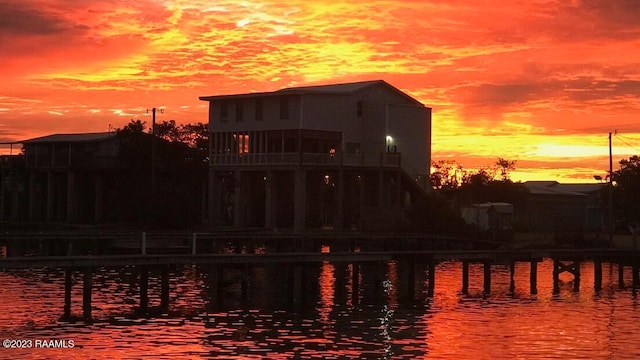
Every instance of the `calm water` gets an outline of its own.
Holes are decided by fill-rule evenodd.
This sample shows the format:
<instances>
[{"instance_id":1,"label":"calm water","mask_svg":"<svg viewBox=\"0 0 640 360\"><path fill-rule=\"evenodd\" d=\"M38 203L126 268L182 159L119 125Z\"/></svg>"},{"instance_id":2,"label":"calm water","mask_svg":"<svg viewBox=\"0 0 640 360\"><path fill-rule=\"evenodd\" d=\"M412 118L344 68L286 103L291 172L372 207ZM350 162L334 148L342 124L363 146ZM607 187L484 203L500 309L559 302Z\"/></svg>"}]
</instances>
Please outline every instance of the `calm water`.
<instances>
[{"instance_id":1,"label":"calm water","mask_svg":"<svg viewBox=\"0 0 640 360\"><path fill-rule=\"evenodd\" d=\"M424 294L424 271L416 273L414 299L408 292L406 264L394 263L361 266L357 298L354 302L350 265L323 264L305 267L302 299L290 300L288 296L286 270L283 266L249 269L248 297L243 301L239 284L240 271L226 271L221 301L216 300L212 273L205 267L179 267L171 270L171 304L169 313L136 317L138 298L135 269L99 269L94 276L93 307L94 324L60 321L64 299L64 273L60 270L0 271L0 339L62 339L75 341L72 349L0 349L0 358L40 359L44 358L95 359L142 358L165 359L188 358L201 359L266 358L270 359L425 358L459 359L464 358L495 359L568 358L611 359L636 358L640 356L638 299L632 291L617 289L617 266L603 265L603 291L593 292L593 266L583 262L581 290L574 293L571 275L564 274L559 294L552 295L552 261L540 263L538 270L538 295L529 295L529 266L525 262L516 266L516 289L514 294L509 293L509 274L507 266L494 266L491 296L482 296L482 267L472 265L470 269L470 295L461 295L461 267L459 263L443 263L436 267L435 297L428 300ZM75 273L72 313L82 315L82 274ZM152 306L159 304L160 283L158 272L150 274L149 297ZM624 276L628 284L632 276L630 271Z\"/></svg>"}]
</instances>

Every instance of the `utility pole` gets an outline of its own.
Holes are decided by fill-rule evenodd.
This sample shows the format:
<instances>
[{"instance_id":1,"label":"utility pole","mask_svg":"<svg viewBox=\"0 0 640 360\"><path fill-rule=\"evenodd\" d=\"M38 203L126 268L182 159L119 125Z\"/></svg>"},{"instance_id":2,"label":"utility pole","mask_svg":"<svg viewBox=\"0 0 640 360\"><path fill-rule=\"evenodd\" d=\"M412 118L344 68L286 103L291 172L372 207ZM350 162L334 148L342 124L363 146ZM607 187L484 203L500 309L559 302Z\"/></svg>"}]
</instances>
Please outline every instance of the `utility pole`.
<instances>
[{"instance_id":1,"label":"utility pole","mask_svg":"<svg viewBox=\"0 0 640 360\"><path fill-rule=\"evenodd\" d=\"M155 208L156 186L156 154L157 150L156 131L156 113L157 109L153 106L152 110L151 145L150 173L150 197L148 215L148 222L151 223L153 222L153 212ZM164 109L160 109L161 114ZM147 108L147 114L149 111Z\"/></svg>"},{"instance_id":2,"label":"utility pole","mask_svg":"<svg viewBox=\"0 0 640 360\"><path fill-rule=\"evenodd\" d=\"M613 233L614 229L613 212L613 187L612 178L613 172L612 149L612 134L610 131L608 135L609 149L609 202L609 246L613 246Z\"/></svg>"}]
</instances>

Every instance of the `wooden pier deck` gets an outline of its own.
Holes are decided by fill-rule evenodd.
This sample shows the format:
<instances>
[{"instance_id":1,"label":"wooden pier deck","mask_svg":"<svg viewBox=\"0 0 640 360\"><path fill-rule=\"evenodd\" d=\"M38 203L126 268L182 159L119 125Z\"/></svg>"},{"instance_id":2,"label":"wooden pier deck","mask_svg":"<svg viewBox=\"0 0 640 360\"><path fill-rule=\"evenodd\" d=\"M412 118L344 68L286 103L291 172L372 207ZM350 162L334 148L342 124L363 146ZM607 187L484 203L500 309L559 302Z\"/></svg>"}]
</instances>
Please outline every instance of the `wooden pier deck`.
<instances>
[{"instance_id":1,"label":"wooden pier deck","mask_svg":"<svg viewBox=\"0 0 640 360\"><path fill-rule=\"evenodd\" d=\"M59 268L65 270L65 301L63 318L70 318L72 273L83 272L83 318L91 322L91 297L93 286L93 273L97 267L135 267L139 274L140 310L148 309L149 270L160 269L161 279L161 309L169 308L169 267L184 265L204 265L221 275L227 269L240 269L243 273L241 282L242 294L246 295L248 268L282 264L288 269L284 275L292 298L298 297L297 293L305 291L300 283L304 277L303 270L305 266L325 262L337 264L350 264L353 290L353 303L357 303L357 291L360 267L367 263L401 262L409 267L407 279L403 279L414 292L416 271L426 271L425 294L433 297L436 280L436 264L446 261L459 261L462 267L461 293L469 293L469 265L473 263L483 264L483 292L488 295L491 291L491 267L496 264L509 266L512 292L514 288L515 263L522 262L530 263L530 294L537 294L538 263L545 258L554 260L553 274L554 292L559 292L559 275L564 272L572 273L575 292L580 290L580 262L593 262L594 269L593 287L598 292L602 287L602 262L618 264L619 287L625 287L623 275L625 267L633 267L633 288L640 287L640 257L637 251L614 249L531 249L522 250L466 249L469 241L449 239L449 244L463 249L446 249L445 238L398 235L390 236L341 236L251 235L173 234L162 238L144 233L115 236L111 234L90 235L46 234L39 236L31 234L0 234L0 245L30 251L28 256L21 256L8 250L9 256L0 257L0 271L15 269ZM135 253L114 254L107 248L121 245ZM157 244L165 246L162 253L152 253Z\"/></svg>"}]
</instances>

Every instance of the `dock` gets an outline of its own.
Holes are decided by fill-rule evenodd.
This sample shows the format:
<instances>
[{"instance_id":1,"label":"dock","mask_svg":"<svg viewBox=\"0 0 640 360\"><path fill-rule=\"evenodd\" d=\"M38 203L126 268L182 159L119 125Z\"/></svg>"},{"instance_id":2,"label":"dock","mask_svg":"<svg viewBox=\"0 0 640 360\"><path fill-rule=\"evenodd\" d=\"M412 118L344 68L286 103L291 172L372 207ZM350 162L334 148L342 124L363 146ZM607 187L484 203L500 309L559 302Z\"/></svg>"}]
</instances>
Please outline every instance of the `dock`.
<instances>
[{"instance_id":1,"label":"dock","mask_svg":"<svg viewBox=\"0 0 640 360\"><path fill-rule=\"evenodd\" d=\"M240 284L242 296L246 296L248 268L281 265L287 268L285 276L292 301L301 297L304 266L326 262L350 265L351 282L354 287L352 302L356 305L360 266L395 261L405 264L409 270L405 279L411 292L415 293L415 273L423 270L427 275L424 292L432 298L437 280L436 264L447 261L459 261L462 267L461 294L469 293L469 264L483 264L483 294L491 294L491 270L493 265L505 265L509 267L511 280L510 291L514 291L515 263L528 262L530 269L530 294L537 294L538 263L546 258L553 260L553 292L559 292L559 275L564 272L572 273L574 290L579 292L581 280L580 267L581 262L592 262L594 266L593 288L597 291L602 290L602 263L618 264L619 288L625 288L623 275L625 267L632 267L632 285L634 289L640 286L640 256L634 251L615 249L531 249L515 250L493 249L451 249L463 245L468 248L468 241L412 235L374 236L323 236L212 234L168 234L164 236L145 234L1 234L0 243L6 244L8 256L0 258L0 270L50 268L63 269L65 273L65 288L63 318L71 318L72 273L79 272L83 274L83 318L90 323L94 272L96 268L108 267L112 268L135 267L139 275L140 309L144 312L148 307L149 270L160 269L161 311L169 309L169 267L199 264L213 270L221 280L226 269L240 269L242 273ZM120 247L115 251L128 250L126 254L114 254L114 246ZM11 249L19 249L26 254L18 254Z\"/></svg>"}]
</instances>

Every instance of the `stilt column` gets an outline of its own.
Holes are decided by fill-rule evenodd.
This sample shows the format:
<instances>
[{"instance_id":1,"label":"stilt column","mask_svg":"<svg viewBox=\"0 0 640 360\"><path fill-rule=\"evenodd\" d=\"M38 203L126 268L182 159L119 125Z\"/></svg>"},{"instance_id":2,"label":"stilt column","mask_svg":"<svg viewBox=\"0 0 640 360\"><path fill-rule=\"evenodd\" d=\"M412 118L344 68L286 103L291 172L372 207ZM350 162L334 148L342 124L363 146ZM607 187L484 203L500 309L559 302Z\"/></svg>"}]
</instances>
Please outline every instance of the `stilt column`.
<instances>
[{"instance_id":1,"label":"stilt column","mask_svg":"<svg viewBox=\"0 0 640 360\"><path fill-rule=\"evenodd\" d=\"M302 169L295 170L294 200L294 230L301 232L305 230L306 226L306 171Z\"/></svg>"}]
</instances>

